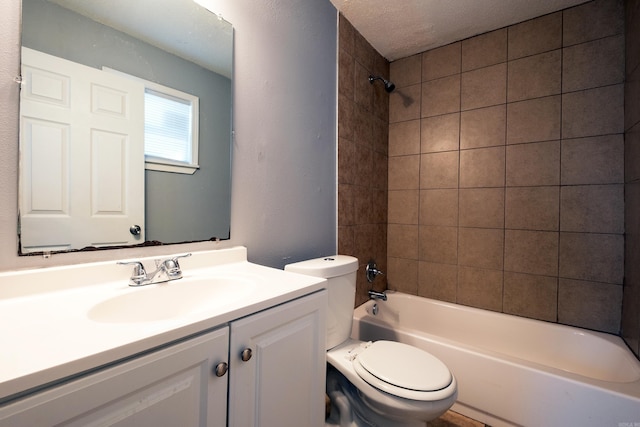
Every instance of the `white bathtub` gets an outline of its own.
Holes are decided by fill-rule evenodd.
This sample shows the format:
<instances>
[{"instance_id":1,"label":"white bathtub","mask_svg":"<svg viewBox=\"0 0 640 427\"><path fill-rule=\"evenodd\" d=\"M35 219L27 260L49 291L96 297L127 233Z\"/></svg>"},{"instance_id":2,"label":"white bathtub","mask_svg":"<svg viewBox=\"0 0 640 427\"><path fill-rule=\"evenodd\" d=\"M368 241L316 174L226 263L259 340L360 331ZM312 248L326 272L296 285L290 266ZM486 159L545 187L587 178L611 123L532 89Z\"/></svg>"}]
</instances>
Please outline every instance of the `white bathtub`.
<instances>
[{"instance_id":1,"label":"white bathtub","mask_svg":"<svg viewBox=\"0 0 640 427\"><path fill-rule=\"evenodd\" d=\"M560 426L629 427L640 427L640 363L619 337L587 330L534 320L388 291L388 301L369 301L355 309L352 337L363 340L391 339L410 344L424 349L442 360L456 376L459 386L458 400L453 410L496 427L514 425L550 427ZM373 305L377 303L377 314L373 314Z\"/></svg>"}]
</instances>

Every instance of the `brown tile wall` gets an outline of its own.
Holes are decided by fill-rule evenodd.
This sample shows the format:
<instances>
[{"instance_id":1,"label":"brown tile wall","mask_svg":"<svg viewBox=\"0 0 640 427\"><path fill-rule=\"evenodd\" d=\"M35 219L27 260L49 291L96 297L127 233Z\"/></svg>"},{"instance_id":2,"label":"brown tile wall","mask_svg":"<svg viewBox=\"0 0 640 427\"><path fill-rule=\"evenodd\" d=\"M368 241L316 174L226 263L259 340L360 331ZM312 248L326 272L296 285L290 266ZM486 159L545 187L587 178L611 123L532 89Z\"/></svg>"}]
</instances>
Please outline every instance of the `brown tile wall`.
<instances>
[{"instance_id":1,"label":"brown tile wall","mask_svg":"<svg viewBox=\"0 0 640 427\"><path fill-rule=\"evenodd\" d=\"M375 259L380 270L387 272L387 203L388 124L389 108L388 95L379 81L372 85L367 79L370 74L389 78L389 63L373 49L345 18L341 15L339 19L338 127L338 253L355 256L359 259L356 306L368 299L367 291L373 287L365 280L364 265L371 259ZM386 289L386 276L379 276L375 281L375 290Z\"/></svg>"},{"instance_id":2,"label":"brown tile wall","mask_svg":"<svg viewBox=\"0 0 640 427\"><path fill-rule=\"evenodd\" d=\"M623 0L598 0L392 62L389 72L398 89L389 97L388 200L388 288L511 314L616 333L620 332L624 265L624 123L625 63L624 10ZM629 291L630 330L637 350L640 333L640 267L634 268L639 283ZM640 75L637 65L628 70L627 94L633 91L636 104L627 111L628 136L639 129L638 83ZM640 165L635 176L627 176L627 188L640 196ZM637 16L638 0L628 1L627 9ZM634 38L639 41L638 20L634 17ZM640 149L627 148L635 155L640 160ZM640 243L636 242L638 258L640 262ZM632 208L640 210L640 198Z\"/></svg>"},{"instance_id":3,"label":"brown tile wall","mask_svg":"<svg viewBox=\"0 0 640 427\"><path fill-rule=\"evenodd\" d=\"M625 225L626 229L625 252L625 280L622 316L622 336L633 351L640 357L640 0L625 0L626 40L625 126Z\"/></svg>"}]
</instances>

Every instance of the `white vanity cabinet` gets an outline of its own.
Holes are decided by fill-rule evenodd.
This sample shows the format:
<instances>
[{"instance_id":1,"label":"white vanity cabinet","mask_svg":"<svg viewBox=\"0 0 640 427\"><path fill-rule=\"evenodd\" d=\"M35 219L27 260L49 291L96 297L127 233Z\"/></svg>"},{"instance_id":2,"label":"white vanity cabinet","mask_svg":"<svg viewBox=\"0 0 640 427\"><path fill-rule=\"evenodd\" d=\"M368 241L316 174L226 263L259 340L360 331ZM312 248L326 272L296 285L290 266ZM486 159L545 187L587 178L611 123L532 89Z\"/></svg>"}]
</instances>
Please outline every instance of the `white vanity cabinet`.
<instances>
[{"instance_id":1,"label":"white vanity cabinet","mask_svg":"<svg viewBox=\"0 0 640 427\"><path fill-rule=\"evenodd\" d=\"M165 347L32 394L0 407L0 427L90 426L147 427L207 427L238 426L311 427L324 425L326 291L322 290L230 322L212 331Z\"/></svg>"},{"instance_id":2,"label":"white vanity cabinet","mask_svg":"<svg viewBox=\"0 0 640 427\"><path fill-rule=\"evenodd\" d=\"M228 355L229 328L225 327L165 348L32 395L0 409L0 427L41 427L62 425L72 427L104 426L133 427L184 426L222 426L226 425L227 375L219 377L214 374L217 364L226 363Z\"/></svg>"},{"instance_id":3,"label":"white vanity cabinet","mask_svg":"<svg viewBox=\"0 0 640 427\"><path fill-rule=\"evenodd\" d=\"M268 427L316 427L324 426L324 405L326 361L325 352L325 319L326 291L322 291L231 323L229 397L229 427L263 426Z\"/></svg>"}]
</instances>

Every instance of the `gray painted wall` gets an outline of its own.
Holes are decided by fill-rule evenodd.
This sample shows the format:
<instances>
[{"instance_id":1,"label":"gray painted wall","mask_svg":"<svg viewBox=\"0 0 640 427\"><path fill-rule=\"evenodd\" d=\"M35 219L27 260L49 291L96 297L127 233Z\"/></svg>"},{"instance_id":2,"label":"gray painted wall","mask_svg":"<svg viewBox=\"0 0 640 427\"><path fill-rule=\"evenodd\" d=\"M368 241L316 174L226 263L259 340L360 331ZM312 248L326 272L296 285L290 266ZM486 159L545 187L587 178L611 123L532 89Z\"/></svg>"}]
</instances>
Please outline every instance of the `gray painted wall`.
<instances>
[{"instance_id":1,"label":"gray painted wall","mask_svg":"<svg viewBox=\"0 0 640 427\"><path fill-rule=\"evenodd\" d=\"M17 216L17 194L18 86L13 81L19 70L19 53L20 1L8 0L3 3L3 12L0 16L0 121L0 271L101 260L111 260L241 245L248 247L250 261L279 268L289 262L334 253L336 249L336 37L337 13L329 1L283 0L209 0L208 4L235 26L234 122L235 138L233 146L232 179L231 240L220 243L208 242L193 244L55 255L50 258L17 256L16 220Z\"/></svg>"}]
</instances>

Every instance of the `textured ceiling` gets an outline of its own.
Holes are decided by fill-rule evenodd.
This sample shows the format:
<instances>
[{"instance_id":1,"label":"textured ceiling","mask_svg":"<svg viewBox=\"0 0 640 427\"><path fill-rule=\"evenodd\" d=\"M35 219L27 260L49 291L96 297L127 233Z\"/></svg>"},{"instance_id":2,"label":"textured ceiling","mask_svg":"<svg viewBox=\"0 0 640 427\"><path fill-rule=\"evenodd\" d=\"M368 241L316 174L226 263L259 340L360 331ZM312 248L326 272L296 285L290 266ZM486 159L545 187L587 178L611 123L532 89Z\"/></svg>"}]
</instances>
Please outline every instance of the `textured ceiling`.
<instances>
[{"instance_id":1,"label":"textured ceiling","mask_svg":"<svg viewBox=\"0 0 640 427\"><path fill-rule=\"evenodd\" d=\"M380 54L390 61L406 57L427 50L553 12L585 2L585 0L330 0L333 4Z\"/></svg>"}]
</instances>

